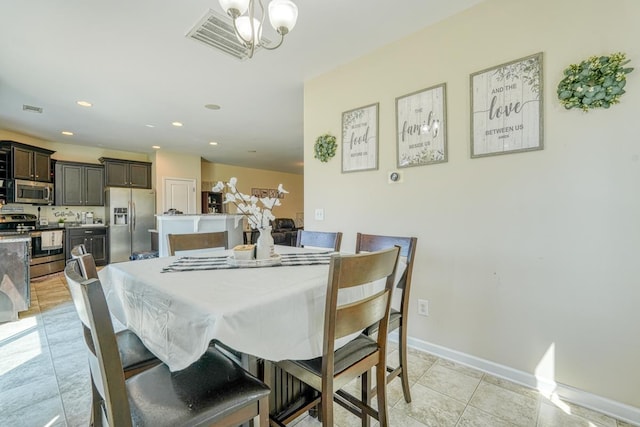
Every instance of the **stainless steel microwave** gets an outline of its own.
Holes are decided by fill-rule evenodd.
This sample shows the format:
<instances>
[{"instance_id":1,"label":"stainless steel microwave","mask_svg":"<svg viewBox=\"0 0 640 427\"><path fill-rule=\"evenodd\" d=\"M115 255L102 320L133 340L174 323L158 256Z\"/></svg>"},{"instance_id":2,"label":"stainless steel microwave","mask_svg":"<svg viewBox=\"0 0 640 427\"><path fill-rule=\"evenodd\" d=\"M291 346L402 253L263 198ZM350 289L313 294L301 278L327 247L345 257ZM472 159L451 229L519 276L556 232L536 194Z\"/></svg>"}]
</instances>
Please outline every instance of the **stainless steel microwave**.
<instances>
[{"instance_id":1,"label":"stainless steel microwave","mask_svg":"<svg viewBox=\"0 0 640 427\"><path fill-rule=\"evenodd\" d=\"M51 205L54 201L54 197L53 184L44 182L29 181L16 179L9 182L9 202L14 203L40 204L45 205Z\"/></svg>"}]
</instances>

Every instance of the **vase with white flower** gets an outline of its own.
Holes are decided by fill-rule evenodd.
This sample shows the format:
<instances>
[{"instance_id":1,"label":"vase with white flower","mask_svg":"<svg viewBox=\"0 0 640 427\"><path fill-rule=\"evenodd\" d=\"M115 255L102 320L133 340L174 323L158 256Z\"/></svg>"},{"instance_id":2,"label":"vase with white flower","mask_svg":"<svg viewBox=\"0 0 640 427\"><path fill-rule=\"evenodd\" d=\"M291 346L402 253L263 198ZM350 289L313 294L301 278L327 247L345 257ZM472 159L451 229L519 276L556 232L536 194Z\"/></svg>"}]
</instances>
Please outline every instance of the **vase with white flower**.
<instances>
[{"instance_id":1,"label":"vase with white flower","mask_svg":"<svg viewBox=\"0 0 640 427\"><path fill-rule=\"evenodd\" d=\"M240 192L237 187L237 177L232 177L227 184L228 189L225 195L224 204L230 203L236 206L237 212L243 215L247 219L249 226L253 229L258 230L260 234L256 246L256 260L271 258L274 254L274 242L271 233L271 222L275 217L272 212L272 209L277 206L281 206L280 196L289 192L279 183L276 197L259 197L255 195L250 195ZM221 192L226 185L220 181L211 190L215 192ZM259 202L262 206L257 206Z\"/></svg>"}]
</instances>

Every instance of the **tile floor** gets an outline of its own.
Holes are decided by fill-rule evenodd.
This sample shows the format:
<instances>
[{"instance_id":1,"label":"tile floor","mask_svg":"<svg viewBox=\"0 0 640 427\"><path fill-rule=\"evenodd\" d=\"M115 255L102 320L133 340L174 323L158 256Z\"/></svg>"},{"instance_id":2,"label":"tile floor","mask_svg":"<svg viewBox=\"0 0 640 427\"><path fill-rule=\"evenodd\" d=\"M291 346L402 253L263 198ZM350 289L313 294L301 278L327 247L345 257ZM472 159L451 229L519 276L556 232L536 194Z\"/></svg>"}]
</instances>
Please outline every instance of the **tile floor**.
<instances>
[{"instance_id":1,"label":"tile floor","mask_svg":"<svg viewBox=\"0 0 640 427\"><path fill-rule=\"evenodd\" d=\"M88 368L80 325L61 273L32 281L32 304L30 310L21 314L19 321L0 324L0 426L88 426L90 393ZM399 381L395 381L388 387L391 426L424 427L472 427L534 426L539 427L582 426L631 427L631 425L581 407L564 402L553 403L535 391L422 352L412 351L409 356L412 403L408 404L404 401ZM336 427L360 426L358 419L336 405ZM297 422L296 427L320 426L317 420L307 417ZM395 348L390 358L398 358Z\"/></svg>"}]
</instances>

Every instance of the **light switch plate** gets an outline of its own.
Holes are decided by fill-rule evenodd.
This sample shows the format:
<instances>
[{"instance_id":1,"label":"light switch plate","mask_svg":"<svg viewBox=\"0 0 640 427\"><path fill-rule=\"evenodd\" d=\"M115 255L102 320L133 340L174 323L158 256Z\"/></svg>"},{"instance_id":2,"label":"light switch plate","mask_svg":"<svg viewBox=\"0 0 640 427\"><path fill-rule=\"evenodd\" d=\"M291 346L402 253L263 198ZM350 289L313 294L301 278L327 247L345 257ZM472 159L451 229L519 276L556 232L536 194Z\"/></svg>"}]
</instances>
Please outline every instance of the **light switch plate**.
<instances>
[{"instance_id":1,"label":"light switch plate","mask_svg":"<svg viewBox=\"0 0 640 427\"><path fill-rule=\"evenodd\" d=\"M315 220L319 221L323 221L324 219L324 209L320 208L316 208L318 209L315 209Z\"/></svg>"}]
</instances>

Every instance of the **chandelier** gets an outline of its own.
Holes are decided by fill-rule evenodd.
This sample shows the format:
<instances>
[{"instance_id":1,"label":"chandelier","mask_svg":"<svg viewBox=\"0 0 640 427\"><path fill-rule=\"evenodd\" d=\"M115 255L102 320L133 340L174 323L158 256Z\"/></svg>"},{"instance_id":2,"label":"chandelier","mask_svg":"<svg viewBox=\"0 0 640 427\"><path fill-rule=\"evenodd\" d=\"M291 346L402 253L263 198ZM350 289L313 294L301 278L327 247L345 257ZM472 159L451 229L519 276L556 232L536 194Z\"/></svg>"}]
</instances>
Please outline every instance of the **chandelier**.
<instances>
[{"instance_id":1,"label":"chandelier","mask_svg":"<svg viewBox=\"0 0 640 427\"><path fill-rule=\"evenodd\" d=\"M276 45L271 47L263 44L262 33L265 15L265 8L262 0L219 0L220 5L225 12L233 19L233 24L236 36L241 43L247 48L248 57L251 58L256 48L261 47L270 50L274 50L281 46L284 40L285 35L294 28L298 14L297 6L290 0L271 0L268 6L268 13L270 22L273 27L281 37L280 41ZM256 17L255 4L259 3L260 15L260 19Z\"/></svg>"}]
</instances>

